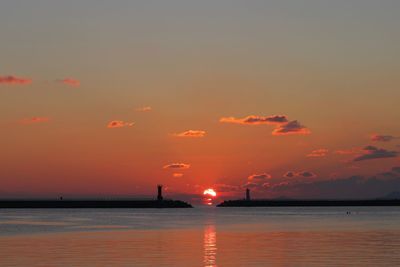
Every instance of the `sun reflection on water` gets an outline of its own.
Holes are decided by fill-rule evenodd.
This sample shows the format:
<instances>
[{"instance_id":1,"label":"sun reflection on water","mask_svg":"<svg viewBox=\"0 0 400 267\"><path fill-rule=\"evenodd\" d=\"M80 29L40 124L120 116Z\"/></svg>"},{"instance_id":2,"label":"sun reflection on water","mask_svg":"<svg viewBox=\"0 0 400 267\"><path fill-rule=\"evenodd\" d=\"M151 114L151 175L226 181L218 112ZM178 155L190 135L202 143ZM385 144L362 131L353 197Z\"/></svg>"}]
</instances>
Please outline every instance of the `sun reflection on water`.
<instances>
[{"instance_id":1,"label":"sun reflection on water","mask_svg":"<svg viewBox=\"0 0 400 267\"><path fill-rule=\"evenodd\" d=\"M204 266L207 267L215 267L217 266L216 261L217 248L216 239L216 234L215 225L207 225L204 230Z\"/></svg>"}]
</instances>

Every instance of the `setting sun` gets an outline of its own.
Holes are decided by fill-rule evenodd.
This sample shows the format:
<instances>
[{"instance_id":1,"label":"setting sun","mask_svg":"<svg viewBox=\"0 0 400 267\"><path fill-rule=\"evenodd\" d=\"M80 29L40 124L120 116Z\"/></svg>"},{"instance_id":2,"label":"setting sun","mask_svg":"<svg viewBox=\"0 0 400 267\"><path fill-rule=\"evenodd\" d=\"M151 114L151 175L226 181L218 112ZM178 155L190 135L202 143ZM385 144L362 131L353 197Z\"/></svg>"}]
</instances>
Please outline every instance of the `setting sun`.
<instances>
[{"instance_id":1,"label":"setting sun","mask_svg":"<svg viewBox=\"0 0 400 267\"><path fill-rule=\"evenodd\" d=\"M216 197L217 195L217 193L212 189L208 189L204 190L203 194L206 195L208 195L212 197Z\"/></svg>"}]
</instances>

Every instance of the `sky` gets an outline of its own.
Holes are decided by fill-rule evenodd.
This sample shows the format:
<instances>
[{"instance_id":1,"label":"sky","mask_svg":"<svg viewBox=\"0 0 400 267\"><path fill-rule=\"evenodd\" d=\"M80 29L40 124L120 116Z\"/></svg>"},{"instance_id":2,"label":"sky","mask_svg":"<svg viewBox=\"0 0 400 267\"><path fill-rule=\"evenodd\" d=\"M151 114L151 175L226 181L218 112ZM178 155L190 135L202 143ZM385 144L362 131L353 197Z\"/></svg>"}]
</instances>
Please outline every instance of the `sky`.
<instances>
[{"instance_id":1,"label":"sky","mask_svg":"<svg viewBox=\"0 0 400 267\"><path fill-rule=\"evenodd\" d=\"M154 196L155 184L163 184L167 195L195 199L207 188L214 188L221 198L242 197L247 186L256 197L341 198L360 198L381 196L400 189L400 114L399 110L400 88L400 29L400 1L345 0L215 1L160 0L156 1L100 0L3 0L0 4L0 128L0 194L5 197L82 196Z\"/></svg>"}]
</instances>

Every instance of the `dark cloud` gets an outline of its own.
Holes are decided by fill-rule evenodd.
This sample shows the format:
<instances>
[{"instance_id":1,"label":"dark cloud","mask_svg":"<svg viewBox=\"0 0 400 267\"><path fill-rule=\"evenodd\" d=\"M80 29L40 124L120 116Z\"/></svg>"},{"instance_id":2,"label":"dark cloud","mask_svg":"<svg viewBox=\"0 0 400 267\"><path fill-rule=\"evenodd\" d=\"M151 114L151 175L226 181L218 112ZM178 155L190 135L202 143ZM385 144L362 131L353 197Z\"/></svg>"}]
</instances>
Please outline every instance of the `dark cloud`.
<instances>
[{"instance_id":1,"label":"dark cloud","mask_svg":"<svg viewBox=\"0 0 400 267\"><path fill-rule=\"evenodd\" d=\"M282 176L285 178L304 177L302 178L313 178L318 176L314 173L310 171L299 171L301 172L288 171Z\"/></svg>"},{"instance_id":2,"label":"dark cloud","mask_svg":"<svg viewBox=\"0 0 400 267\"><path fill-rule=\"evenodd\" d=\"M394 167L393 166L392 171L400 174L400 167Z\"/></svg>"},{"instance_id":3,"label":"dark cloud","mask_svg":"<svg viewBox=\"0 0 400 267\"><path fill-rule=\"evenodd\" d=\"M352 199L373 198L382 197L393 191L397 188L400 188L400 181L399 176L395 177L389 177L381 178L373 177L353 176L348 178L326 180L322 181L291 183L277 185L271 188L271 194L277 194L281 195L284 194L292 197L301 198L339 199Z\"/></svg>"},{"instance_id":4,"label":"dark cloud","mask_svg":"<svg viewBox=\"0 0 400 267\"><path fill-rule=\"evenodd\" d=\"M244 118L226 117L220 118L220 122L226 123L245 124L251 125L270 124L280 124L285 123L288 121L287 116L283 115L281 115L263 116L251 115Z\"/></svg>"},{"instance_id":5,"label":"dark cloud","mask_svg":"<svg viewBox=\"0 0 400 267\"><path fill-rule=\"evenodd\" d=\"M299 172L297 175L301 177L309 178L313 178L316 177L316 174L312 173L314 172L306 171L301 171L303 172Z\"/></svg>"},{"instance_id":6,"label":"dark cloud","mask_svg":"<svg viewBox=\"0 0 400 267\"><path fill-rule=\"evenodd\" d=\"M376 146L365 146L362 152L363 154L360 155L353 159L353 161L359 161L376 159L387 158L391 158L399 156L397 151L389 151L385 149L374 147Z\"/></svg>"},{"instance_id":7,"label":"dark cloud","mask_svg":"<svg viewBox=\"0 0 400 267\"><path fill-rule=\"evenodd\" d=\"M292 171L290 171L286 172L283 176L283 177L288 178L292 178L296 176L296 173Z\"/></svg>"},{"instance_id":8,"label":"dark cloud","mask_svg":"<svg viewBox=\"0 0 400 267\"><path fill-rule=\"evenodd\" d=\"M371 141L378 142L389 142L395 139L397 139L397 137L390 135L381 135L373 134L375 135L371 135Z\"/></svg>"},{"instance_id":9,"label":"dark cloud","mask_svg":"<svg viewBox=\"0 0 400 267\"><path fill-rule=\"evenodd\" d=\"M309 129L302 125L296 120L282 124L278 125L273 131L272 134L275 135L303 135L310 134L311 132Z\"/></svg>"}]
</instances>

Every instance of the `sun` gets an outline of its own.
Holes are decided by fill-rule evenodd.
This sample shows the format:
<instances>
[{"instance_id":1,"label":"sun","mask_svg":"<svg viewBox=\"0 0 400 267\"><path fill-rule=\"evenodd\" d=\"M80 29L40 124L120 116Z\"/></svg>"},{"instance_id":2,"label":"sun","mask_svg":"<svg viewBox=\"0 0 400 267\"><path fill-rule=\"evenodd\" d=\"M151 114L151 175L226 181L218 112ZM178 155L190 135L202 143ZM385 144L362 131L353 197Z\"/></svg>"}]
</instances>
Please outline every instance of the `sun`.
<instances>
[{"instance_id":1,"label":"sun","mask_svg":"<svg viewBox=\"0 0 400 267\"><path fill-rule=\"evenodd\" d=\"M217 195L218 194L214 191L215 190L210 188L205 190L204 190L203 194L206 195L213 197L216 197Z\"/></svg>"}]
</instances>

